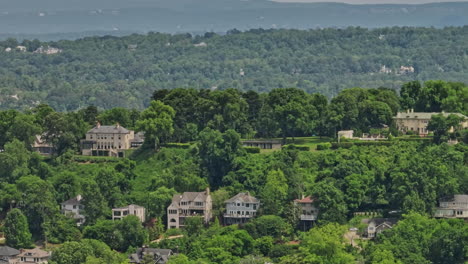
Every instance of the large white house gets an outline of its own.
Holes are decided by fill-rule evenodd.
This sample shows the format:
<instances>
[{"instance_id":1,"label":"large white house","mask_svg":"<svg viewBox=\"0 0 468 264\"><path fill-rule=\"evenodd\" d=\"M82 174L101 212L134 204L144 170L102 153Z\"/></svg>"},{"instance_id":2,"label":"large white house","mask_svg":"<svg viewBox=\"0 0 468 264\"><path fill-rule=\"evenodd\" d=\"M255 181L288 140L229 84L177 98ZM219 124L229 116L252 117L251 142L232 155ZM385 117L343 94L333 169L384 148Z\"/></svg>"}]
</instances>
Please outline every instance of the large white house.
<instances>
[{"instance_id":1,"label":"large white house","mask_svg":"<svg viewBox=\"0 0 468 264\"><path fill-rule=\"evenodd\" d=\"M209 222L212 217L212 201L209 188L208 188L203 192L185 192L182 194L175 194L173 197L172 202L167 209L168 223L168 229L184 227L184 223L186 218L191 217L202 217L205 224Z\"/></svg>"},{"instance_id":2,"label":"large white house","mask_svg":"<svg viewBox=\"0 0 468 264\"><path fill-rule=\"evenodd\" d=\"M80 195L61 203L61 209L62 213L73 218L77 221L77 225L79 226L85 223L85 216L83 215L84 205L82 205L82 203L83 199L81 195Z\"/></svg>"},{"instance_id":3,"label":"large white house","mask_svg":"<svg viewBox=\"0 0 468 264\"><path fill-rule=\"evenodd\" d=\"M146 218L146 210L144 207L137 205L131 204L125 207L116 208L112 209L112 220L120 220L129 215L133 215L137 216L142 223L145 222Z\"/></svg>"},{"instance_id":4,"label":"large white house","mask_svg":"<svg viewBox=\"0 0 468 264\"><path fill-rule=\"evenodd\" d=\"M434 216L437 218L453 218L468 219L468 195L456 195L440 199L439 203L439 207L437 208Z\"/></svg>"},{"instance_id":5,"label":"large white house","mask_svg":"<svg viewBox=\"0 0 468 264\"><path fill-rule=\"evenodd\" d=\"M226 207L226 211L224 215L224 222L226 225L237 224L241 224L245 223L257 215L257 211L260 207L260 201L256 198L252 196L248 193L240 193L230 199L225 201Z\"/></svg>"}]
</instances>

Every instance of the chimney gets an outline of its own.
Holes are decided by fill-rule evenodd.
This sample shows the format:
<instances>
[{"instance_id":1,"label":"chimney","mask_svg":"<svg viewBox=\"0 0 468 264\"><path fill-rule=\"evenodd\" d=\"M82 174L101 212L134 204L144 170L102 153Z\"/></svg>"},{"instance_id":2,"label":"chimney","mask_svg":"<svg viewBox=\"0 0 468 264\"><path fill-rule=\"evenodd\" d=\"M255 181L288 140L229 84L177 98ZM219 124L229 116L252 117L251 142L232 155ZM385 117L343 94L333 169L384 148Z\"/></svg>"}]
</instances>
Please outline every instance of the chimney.
<instances>
[{"instance_id":1,"label":"chimney","mask_svg":"<svg viewBox=\"0 0 468 264\"><path fill-rule=\"evenodd\" d=\"M411 109L411 113L414 113L414 109Z\"/></svg>"},{"instance_id":2,"label":"chimney","mask_svg":"<svg viewBox=\"0 0 468 264\"><path fill-rule=\"evenodd\" d=\"M96 124L96 128L100 128L101 126L100 122L98 121Z\"/></svg>"},{"instance_id":3,"label":"chimney","mask_svg":"<svg viewBox=\"0 0 468 264\"><path fill-rule=\"evenodd\" d=\"M120 124L117 122L115 126L116 128L120 128Z\"/></svg>"},{"instance_id":4,"label":"chimney","mask_svg":"<svg viewBox=\"0 0 468 264\"><path fill-rule=\"evenodd\" d=\"M81 201L82 200L82 196L81 195L77 195L77 197L76 197L78 201Z\"/></svg>"},{"instance_id":5,"label":"chimney","mask_svg":"<svg viewBox=\"0 0 468 264\"><path fill-rule=\"evenodd\" d=\"M407 109L406 113L409 114L410 113L410 109Z\"/></svg>"},{"instance_id":6,"label":"chimney","mask_svg":"<svg viewBox=\"0 0 468 264\"><path fill-rule=\"evenodd\" d=\"M206 195L210 195L210 189L208 186L205 191L206 193Z\"/></svg>"}]
</instances>

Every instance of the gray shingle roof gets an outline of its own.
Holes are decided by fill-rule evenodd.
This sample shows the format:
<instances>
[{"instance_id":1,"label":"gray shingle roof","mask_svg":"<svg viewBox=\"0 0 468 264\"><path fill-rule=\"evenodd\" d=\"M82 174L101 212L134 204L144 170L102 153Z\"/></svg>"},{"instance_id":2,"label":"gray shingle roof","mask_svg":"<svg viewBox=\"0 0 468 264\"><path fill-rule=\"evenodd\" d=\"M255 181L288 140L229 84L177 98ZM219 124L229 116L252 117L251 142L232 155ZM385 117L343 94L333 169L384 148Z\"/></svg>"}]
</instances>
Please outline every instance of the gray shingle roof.
<instances>
[{"instance_id":1,"label":"gray shingle roof","mask_svg":"<svg viewBox=\"0 0 468 264\"><path fill-rule=\"evenodd\" d=\"M398 119L432 119L430 118L434 115L442 114L446 117L452 114L462 117L466 119L467 117L462 114L458 113L449 113L429 112L409 112L411 113L403 112L398 112L396 117L393 118Z\"/></svg>"},{"instance_id":2,"label":"gray shingle roof","mask_svg":"<svg viewBox=\"0 0 468 264\"><path fill-rule=\"evenodd\" d=\"M0 247L0 256L15 256L20 254L21 252L18 250L7 246L4 246Z\"/></svg>"},{"instance_id":3,"label":"gray shingle roof","mask_svg":"<svg viewBox=\"0 0 468 264\"><path fill-rule=\"evenodd\" d=\"M205 192L185 192L182 194L176 194L173 196L172 203L173 206L179 206L181 201L195 201L198 197L198 200L205 202L206 202L208 196L207 191L203 191Z\"/></svg>"},{"instance_id":4,"label":"gray shingle roof","mask_svg":"<svg viewBox=\"0 0 468 264\"><path fill-rule=\"evenodd\" d=\"M250 193L240 193L225 201L225 203L233 203L237 201L240 201L246 203L259 203L259 200L256 198L250 195Z\"/></svg>"},{"instance_id":5,"label":"gray shingle roof","mask_svg":"<svg viewBox=\"0 0 468 264\"><path fill-rule=\"evenodd\" d=\"M123 127L118 125L112 126L103 126L99 125L95 127L88 131L88 133L105 134L127 134L131 132L127 129Z\"/></svg>"},{"instance_id":6,"label":"gray shingle roof","mask_svg":"<svg viewBox=\"0 0 468 264\"><path fill-rule=\"evenodd\" d=\"M75 197L61 203L63 205L80 205L82 199L81 195L79 195Z\"/></svg>"},{"instance_id":7,"label":"gray shingle roof","mask_svg":"<svg viewBox=\"0 0 468 264\"><path fill-rule=\"evenodd\" d=\"M443 202L447 202L464 203L468 203L468 195L462 195L458 194L460 195L454 195L453 197L449 197L441 198L440 201Z\"/></svg>"}]
</instances>

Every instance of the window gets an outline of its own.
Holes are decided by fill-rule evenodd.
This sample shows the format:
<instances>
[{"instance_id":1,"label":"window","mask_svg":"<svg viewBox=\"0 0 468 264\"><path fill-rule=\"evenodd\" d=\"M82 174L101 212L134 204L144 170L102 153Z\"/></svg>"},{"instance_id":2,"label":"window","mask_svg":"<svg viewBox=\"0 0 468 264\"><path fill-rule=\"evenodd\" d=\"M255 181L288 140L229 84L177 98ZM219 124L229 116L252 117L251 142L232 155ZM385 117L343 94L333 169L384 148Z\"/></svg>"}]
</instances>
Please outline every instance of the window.
<instances>
[{"instance_id":1,"label":"window","mask_svg":"<svg viewBox=\"0 0 468 264\"><path fill-rule=\"evenodd\" d=\"M257 209L257 205L254 204L253 207L254 211L255 210Z\"/></svg>"},{"instance_id":2,"label":"window","mask_svg":"<svg viewBox=\"0 0 468 264\"><path fill-rule=\"evenodd\" d=\"M249 205L251 204L247 203L244 205L248 208L251 206Z\"/></svg>"},{"instance_id":3,"label":"window","mask_svg":"<svg viewBox=\"0 0 468 264\"><path fill-rule=\"evenodd\" d=\"M195 202L195 205L198 206L203 206L203 202Z\"/></svg>"},{"instance_id":4,"label":"window","mask_svg":"<svg viewBox=\"0 0 468 264\"><path fill-rule=\"evenodd\" d=\"M76 209L78 207L75 205L73 205L73 209Z\"/></svg>"}]
</instances>

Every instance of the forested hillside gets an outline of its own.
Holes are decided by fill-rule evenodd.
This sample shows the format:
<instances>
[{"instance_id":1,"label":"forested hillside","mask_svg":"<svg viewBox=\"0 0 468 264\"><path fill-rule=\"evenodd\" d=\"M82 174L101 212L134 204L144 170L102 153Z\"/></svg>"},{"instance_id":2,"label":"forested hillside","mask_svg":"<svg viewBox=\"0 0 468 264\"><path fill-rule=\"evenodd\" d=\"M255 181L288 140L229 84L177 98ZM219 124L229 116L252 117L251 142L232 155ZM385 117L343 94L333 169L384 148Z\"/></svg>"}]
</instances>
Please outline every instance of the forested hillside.
<instances>
[{"instance_id":1,"label":"forested hillside","mask_svg":"<svg viewBox=\"0 0 468 264\"><path fill-rule=\"evenodd\" d=\"M275 88L296 87L311 93L317 92L333 98L342 88L361 87L377 88L382 86L398 90L403 82L414 80L440 79L468 82L468 27L439 29L408 28L391 28L371 30L358 28L313 30L306 31L294 30L253 30L243 33L234 30L223 36L210 33L194 37L188 34L174 35L155 33L122 37L93 37L72 41L63 41L44 43L37 41L25 41L18 43L12 39L0 42L0 108L27 108L42 103L47 103L59 111L74 110L91 104L101 108L123 107L141 109L148 105L151 93L156 89L171 89L181 87L190 87L198 89L222 89L232 88L265 92ZM42 45L59 48L63 52L51 55L32 53ZM20 43L28 48L25 53L14 50ZM9 47L14 48L9 53L4 50Z\"/></svg>"}]
</instances>

